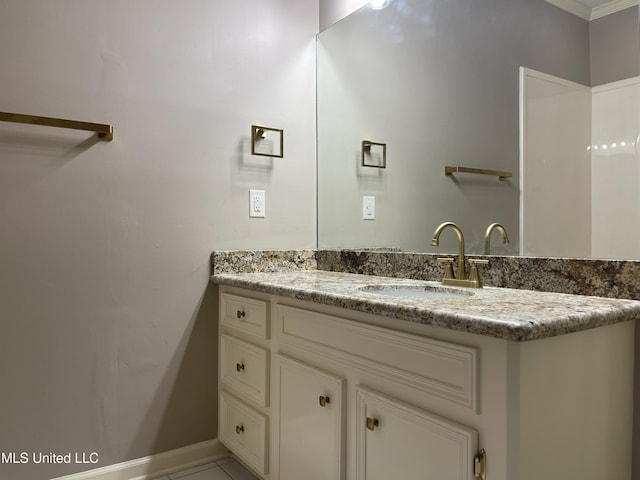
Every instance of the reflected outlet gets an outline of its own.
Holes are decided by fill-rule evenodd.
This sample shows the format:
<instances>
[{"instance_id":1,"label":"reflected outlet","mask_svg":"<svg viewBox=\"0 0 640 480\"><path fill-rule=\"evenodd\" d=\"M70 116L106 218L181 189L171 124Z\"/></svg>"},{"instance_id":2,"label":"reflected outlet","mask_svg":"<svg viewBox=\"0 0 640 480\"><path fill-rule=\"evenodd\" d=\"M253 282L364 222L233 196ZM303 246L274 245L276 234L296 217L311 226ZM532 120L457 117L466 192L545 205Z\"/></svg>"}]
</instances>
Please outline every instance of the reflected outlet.
<instances>
[{"instance_id":1,"label":"reflected outlet","mask_svg":"<svg viewBox=\"0 0 640 480\"><path fill-rule=\"evenodd\" d=\"M375 196L363 196L363 220L375 220Z\"/></svg>"},{"instance_id":2,"label":"reflected outlet","mask_svg":"<svg viewBox=\"0 0 640 480\"><path fill-rule=\"evenodd\" d=\"M249 207L249 216L252 217L261 218L265 217L265 190L253 190L252 188L249 192L250 196Z\"/></svg>"}]
</instances>

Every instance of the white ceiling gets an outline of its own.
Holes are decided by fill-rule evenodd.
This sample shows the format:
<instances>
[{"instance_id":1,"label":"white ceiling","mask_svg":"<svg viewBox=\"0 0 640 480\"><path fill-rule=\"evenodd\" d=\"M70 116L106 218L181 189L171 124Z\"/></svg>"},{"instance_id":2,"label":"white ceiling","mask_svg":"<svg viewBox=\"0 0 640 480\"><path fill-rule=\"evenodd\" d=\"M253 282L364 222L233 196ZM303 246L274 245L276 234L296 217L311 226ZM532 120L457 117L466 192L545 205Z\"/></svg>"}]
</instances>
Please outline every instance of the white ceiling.
<instances>
[{"instance_id":1,"label":"white ceiling","mask_svg":"<svg viewBox=\"0 0 640 480\"><path fill-rule=\"evenodd\" d=\"M545 0L567 11L587 20L593 20L619 11L630 7L638 5L638 0Z\"/></svg>"}]
</instances>

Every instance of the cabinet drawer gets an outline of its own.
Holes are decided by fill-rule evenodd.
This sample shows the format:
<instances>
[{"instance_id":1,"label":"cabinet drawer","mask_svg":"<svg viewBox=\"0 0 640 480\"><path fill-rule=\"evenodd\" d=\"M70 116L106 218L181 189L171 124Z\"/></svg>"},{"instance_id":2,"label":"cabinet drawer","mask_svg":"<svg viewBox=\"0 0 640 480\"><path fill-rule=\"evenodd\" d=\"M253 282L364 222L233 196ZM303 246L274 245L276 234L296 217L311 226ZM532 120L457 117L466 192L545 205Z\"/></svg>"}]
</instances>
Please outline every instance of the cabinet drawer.
<instances>
[{"instance_id":1,"label":"cabinet drawer","mask_svg":"<svg viewBox=\"0 0 640 480\"><path fill-rule=\"evenodd\" d=\"M221 359L220 370L220 377L222 384L251 399L260 405L267 406L268 400L268 351L264 349L238 339L229 335L223 334L220 338Z\"/></svg>"},{"instance_id":2,"label":"cabinet drawer","mask_svg":"<svg viewBox=\"0 0 640 480\"><path fill-rule=\"evenodd\" d=\"M221 320L224 325L261 338L269 338L269 326L267 318L267 302L240 296L231 294L223 293L221 296Z\"/></svg>"},{"instance_id":3,"label":"cabinet drawer","mask_svg":"<svg viewBox=\"0 0 640 480\"><path fill-rule=\"evenodd\" d=\"M477 388L478 350L474 348L382 328L307 310L283 305L276 305L276 334L282 344L288 344L312 350L319 354L337 358L361 369L417 389L471 408L478 413Z\"/></svg>"},{"instance_id":4,"label":"cabinet drawer","mask_svg":"<svg viewBox=\"0 0 640 480\"><path fill-rule=\"evenodd\" d=\"M220 396L219 421L219 439L239 457L261 474L268 474L267 449L268 422L266 417L226 392L222 392Z\"/></svg>"}]
</instances>

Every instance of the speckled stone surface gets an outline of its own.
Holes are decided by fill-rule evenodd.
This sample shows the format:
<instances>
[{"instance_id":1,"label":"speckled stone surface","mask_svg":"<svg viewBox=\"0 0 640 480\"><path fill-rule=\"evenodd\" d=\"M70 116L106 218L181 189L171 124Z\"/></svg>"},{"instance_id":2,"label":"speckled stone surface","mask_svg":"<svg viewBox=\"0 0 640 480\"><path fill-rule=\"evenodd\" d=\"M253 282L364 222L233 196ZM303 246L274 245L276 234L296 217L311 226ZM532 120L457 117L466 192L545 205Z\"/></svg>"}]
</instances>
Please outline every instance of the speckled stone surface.
<instances>
[{"instance_id":1,"label":"speckled stone surface","mask_svg":"<svg viewBox=\"0 0 640 480\"><path fill-rule=\"evenodd\" d=\"M298 270L315 270L317 267L316 250L267 250L263 251L251 250L237 250L233 251L214 251L211 256L211 274L250 272L272 272Z\"/></svg>"},{"instance_id":2,"label":"speckled stone surface","mask_svg":"<svg viewBox=\"0 0 640 480\"><path fill-rule=\"evenodd\" d=\"M640 318L640 301L624 300L607 298L489 287L474 289L442 287L440 283L380 276L316 270L292 270L276 272L248 273L222 273L213 275L211 280L216 283L368 313L460 331L516 341L535 340ZM407 286L432 290L463 291L463 295L453 298L410 298L385 295L367 290L377 285L392 288Z\"/></svg>"},{"instance_id":3,"label":"speckled stone surface","mask_svg":"<svg viewBox=\"0 0 640 480\"><path fill-rule=\"evenodd\" d=\"M500 256L469 256L466 258L484 258L489 260L489 265L480 267L481 277L484 285L508 288L527 289L541 291L640 300L640 261L624 260L605 260ZM347 250L321 250L317 252L318 269L323 270L438 281L442 278L443 272L442 266L437 262L437 258L445 255Z\"/></svg>"}]
</instances>

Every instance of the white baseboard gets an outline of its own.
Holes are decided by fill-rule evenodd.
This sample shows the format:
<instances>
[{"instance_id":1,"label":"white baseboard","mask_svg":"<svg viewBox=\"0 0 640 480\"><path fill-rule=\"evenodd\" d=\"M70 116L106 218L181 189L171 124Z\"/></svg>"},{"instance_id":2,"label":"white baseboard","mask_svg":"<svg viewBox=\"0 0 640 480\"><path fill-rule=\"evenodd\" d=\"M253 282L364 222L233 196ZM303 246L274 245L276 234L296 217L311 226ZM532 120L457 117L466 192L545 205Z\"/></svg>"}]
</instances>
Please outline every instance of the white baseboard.
<instances>
[{"instance_id":1,"label":"white baseboard","mask_svg":"<svg viewBox=\"0 0 640 480\"><path fill-rule=\"evenodd\" d=\"M210 440L165 452L87 471L56 478L50 480L148 480L227 457L231 453L216 439Z\"/></svg>"}]
</instances>

